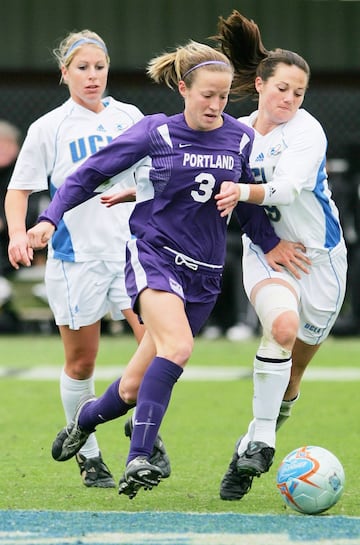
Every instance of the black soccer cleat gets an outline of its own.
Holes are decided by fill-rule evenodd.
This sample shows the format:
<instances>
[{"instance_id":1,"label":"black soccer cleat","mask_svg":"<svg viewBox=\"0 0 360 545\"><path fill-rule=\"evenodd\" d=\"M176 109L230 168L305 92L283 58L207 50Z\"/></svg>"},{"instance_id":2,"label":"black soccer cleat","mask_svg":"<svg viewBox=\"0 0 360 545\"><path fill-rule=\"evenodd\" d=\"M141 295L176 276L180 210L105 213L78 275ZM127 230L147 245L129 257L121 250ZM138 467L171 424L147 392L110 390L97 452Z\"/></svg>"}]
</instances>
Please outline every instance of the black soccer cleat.
<instances>
[{"instance_id":1,"label":"black soccer cleat","mask_svg":"<svg viewBox=\"0 0 360 545\"><path fill-rule=\"evenodd\" d=\"M152 453L148 461L162 470L162 478L164 479L169 477L171 473L171 466L169 457L166 451L165 446L160 435L158 434L155 441ZM131 417L126 422L124 428L125 436L131 438L133 430L133 422Z\"/></svg>"},{"instance_id":2,"label":"black soccer cleat","mask_svg":"<svg viewBox=\"0 0 360 545\"><path fill-rule=\"evenodd\" d=\"M243 496L249 492L252 484L253 477L246 475L241 475L237 469L237 463L239 459L238 451L238 447L241 441L242 437L240 437L236 444L234 452L227 471L222 479L220 487L220 499L229 501L240 500Z\"/></svg>"},{"instance_id":3,"label":"black soccer cleat","mask_svg":"<svg viewBox=\"0 0 360 545\"><path fill-rule=\"evenodd\" d=\"M106 464L104 462L100 452L98 457L87 458L80 453L76 454L76 460L79 467L83 483L86 487L109 488L115 488L116 484L110 471Z\"/></svg>"},{"instance_id":4,"label":"black soccer cleat","mask_svg":"<svg viewBox=\"0 0 360 545\"><path fill-rule=\"evenodd\" d=\"M273 462L275 450L267 445L266 443L253 441L248 443L246 451L240 456L238 454L238 447L241 441L242 437L237 442L233 456L228 469L222 480L220 487L220 497L224 500L239 500L250 491L254 476L258 477L269 470Z\"/></svg>"},{"instance_id":5,"label":"black soccer cleat","mask_svg":"<svg viewBox=\"0 0 360 545\"><path fill-rule=\"evenodd\" d=\"M128 495L129 499L133 499L137 494L137 493L141 487L142 486L138 483L134 482L127 482L124 475L120 478L118 491L119 495L123 494Z\"/></svg>"},{"instance_id":6,"label":"black soccer cleat","mask_svg":"<svg viewBox=\"0 0 360 545\"><path fill-rule=\"evenodd\" d=\"M71 458L78 453L81 448L86 442L89 436L94 430L90 431L83 430L78 423L80 413L84 405L96 399L96 397L90 394L85 394L80 399L75 411L74 419L57 434L52 446L52 457L57 461L65 461Z\"/></svg>"},{"instance_id":7,"label":"black soccer cleat","mask_svg":"<svg viewBox=\"0 0 360 545\"><path fill-rule=\"evenodd\" d=\"M240 474L254 477L254 476L258 477L263 473L268 472L273 462L275 451L276 450L263 442L255 441L250 441L245 452L240 456L236 464L237 470Z\"/></svg>"},{"instance_id":8,"label":"black soccer cleat","mask_svg":"<svg viewBox=\"0 0 360 545\"><path fill-rule=\"evenodd\" d=\"M129 462L123 475L119 482L119 494L126 494L131 500L135 497L140 488L144 488L146 490L151 490L153 487L158 485L162 477L162 472L160 468L150 463L146 457L138 456Z\"/></svg>"}]
</instances>

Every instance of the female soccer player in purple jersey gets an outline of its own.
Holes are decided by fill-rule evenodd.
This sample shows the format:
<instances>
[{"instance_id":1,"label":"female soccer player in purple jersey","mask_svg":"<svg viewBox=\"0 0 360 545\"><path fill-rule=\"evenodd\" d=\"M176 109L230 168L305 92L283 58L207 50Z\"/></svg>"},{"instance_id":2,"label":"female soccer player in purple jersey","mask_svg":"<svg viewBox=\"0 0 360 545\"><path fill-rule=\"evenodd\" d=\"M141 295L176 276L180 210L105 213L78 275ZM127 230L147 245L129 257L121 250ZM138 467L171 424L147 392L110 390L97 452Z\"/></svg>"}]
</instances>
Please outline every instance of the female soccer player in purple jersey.
<instances>
[{"instance_id":1,"label":"female soccer player in purple jersey","mask_svg":"<svg viewBox=\"0 0 360 545\"><path fill-rule=\"evenodd\" d=\"M92 197L95 189L107 179L149 156L152 162L150 183L137 186L137 202L129 224L133 235L127 247L126 285L134 308L146 325L146 332L140 346L155 347L154 356L145 373L138 392L136 413L126 470L120 482L119 492L134 497L140 487L149 488L157 485L162 476L161 469L149 461L156 435L167 408L173 387L181 375L193 349L193 339L208 318L220 290L226 243L227 216L237 204L237 182L252 180L248 162L253 140L253 130L224 113L233 77L233 69L226 56L208 46L191 41L186 45L152 60L148 68L149 75L157 82L164 82L171 87L177 86L185 105L184 112L169 117L161 113L147 116L84 163L58 190L51 204L40 218L41 222L28 232L33 247L41 247L49 238L66 210ZM127 409L118 394L119 382L117 380L99 400L89 397L78 406L72 426L61 431L53 444L53 457L60 461L70 458L97 425L125 413ZM269 232L263 209L245 204L237 205L244 211L240 221L247 232L256 239L266 252L278 244L279 239Z\"/></svg>"},{"instance_id":2,"label":"female soccer player in purple jersey","mask_svg":"<svg viewBox=\"0 0 360 545\"><path fill-rule=\"evenodd\" d=\"M267 51L263 45L257 25L235 11L226 20L220 19L217 38L223 51L233 63L235 70L233 93L240 97L258 96L258 109L249 116L239 119L255 130L255 139L249 160L256 184L238 184L239 200L264 205L275 231L281 238L302 242L311 261L310 273L296 278L285 270L279 272L268 268L262 250L245 236L243 264L245 289L262 325L262 338L254 360L254 383L253 416L247 431L238 439L232 459L220 487L220 497L225 500L239 500L249 491L254 477L269 470L275 453L276 430L290 415L291 407L299 397L300 383L306 367L329 334L341 308L345 292L347 266L346 249L339 220L339 214L328 187L327 174L325 169L327 141L320 123L309 113L301 108L308 85L310 74L309 66L303 58L294 52L281 49Z\"/></svg>"}]
</instances>

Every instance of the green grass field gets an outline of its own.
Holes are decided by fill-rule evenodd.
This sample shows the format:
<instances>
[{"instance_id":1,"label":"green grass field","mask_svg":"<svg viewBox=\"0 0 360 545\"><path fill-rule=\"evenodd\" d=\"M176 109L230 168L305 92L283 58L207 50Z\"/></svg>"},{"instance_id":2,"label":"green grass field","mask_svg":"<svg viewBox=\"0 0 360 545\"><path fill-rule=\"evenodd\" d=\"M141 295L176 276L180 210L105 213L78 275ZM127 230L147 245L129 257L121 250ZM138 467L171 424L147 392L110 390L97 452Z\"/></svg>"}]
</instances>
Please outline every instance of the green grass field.
<instances>
[{"instance_id":1,"label":"green grass field","mask_svg":"<svg viewBox=\"0 0 360 545\"><path fill-rule=\"evenodd\" d=\"M245 430L251 414L252 382L251 377L230 381L179 381L174 390L171 402L162 427L162 434L172 461L172 476L152 491L141 491L133 501L118 495L116 490L88 489L82 485L74 460L60 463L52 460L50 452L52 441L64 422L57 380L21 380L16 377L16 370L37 367L54 366L60 370L63 362L63 350L59 336L26 336L0 337L1 367L10 371L0 379L1 464L3 479L0 509L72 510L77 511L176 511L209 513L226 512L280 514L291 513L285 508L275 485L276 470L282 458L290 451L305 444L318 444L334 452L343 463L347 479L343 498L329 513L341 515L360 516L359 465L360 440L359 407L359 381L314 381L304 380L300 400L291 419L278 433L276 459L270 471L254 482L251 492L240 502L224 502L219 499L219 484L231 456L235 440ZM209 341L198 339L189 366L236 366L251 369L257 341L232 343L225 340ZM122 473L128 449L128 442L123 433L124 418L99 427L97 433L103 456L118 481ZM329 338L311 364L312 369L351 367L359 369L360 339L340 340ZM126 336L103 336L97 367L114 366L114 377L118 374L117 369L125 365L135 348L135 340ZM109 381L97 381L97 395L102 394Z\"/></svg>"}]
</instances>

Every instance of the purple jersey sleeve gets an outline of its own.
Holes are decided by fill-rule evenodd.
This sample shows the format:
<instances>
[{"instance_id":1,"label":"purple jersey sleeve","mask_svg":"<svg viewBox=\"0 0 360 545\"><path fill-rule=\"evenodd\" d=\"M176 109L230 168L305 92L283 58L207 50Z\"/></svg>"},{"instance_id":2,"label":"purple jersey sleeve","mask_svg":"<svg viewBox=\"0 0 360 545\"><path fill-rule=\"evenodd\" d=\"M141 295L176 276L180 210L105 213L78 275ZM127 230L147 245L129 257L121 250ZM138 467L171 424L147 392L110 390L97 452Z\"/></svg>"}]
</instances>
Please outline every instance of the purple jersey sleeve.
<instances>
[{"instance_id":1,"label":"purple jersey sleeve","mask_svg":"<svg viewBox=\"0 0 360 545\"><path fill-rule=\"evenodd\" d=\"M235 209L235 214L239 222L242 231L247 234L252 241L259 246L260 246L264 253L271 251L280 241L280 239L276 234L271 224L263 207L253 204L245 202L239 202Z\"/></svg>"},{"instance_id":2,"label":"purple jersey sleeve","mask_svg":"<svg viewBox=\"0 0 360 545\"><path fill-rule=\"evenodd\" d=\"M148 155L149 147L149 131L153 124L158 123L161 118L162 114L145 117L116 138L106 146L90 157L74 172L69 176L56 192L47 209L39 216L38 221L49 221L56 227L65 212L86 201L98 194L95 190L108 179L129 168Z\"/></svg>"}]
</instances>

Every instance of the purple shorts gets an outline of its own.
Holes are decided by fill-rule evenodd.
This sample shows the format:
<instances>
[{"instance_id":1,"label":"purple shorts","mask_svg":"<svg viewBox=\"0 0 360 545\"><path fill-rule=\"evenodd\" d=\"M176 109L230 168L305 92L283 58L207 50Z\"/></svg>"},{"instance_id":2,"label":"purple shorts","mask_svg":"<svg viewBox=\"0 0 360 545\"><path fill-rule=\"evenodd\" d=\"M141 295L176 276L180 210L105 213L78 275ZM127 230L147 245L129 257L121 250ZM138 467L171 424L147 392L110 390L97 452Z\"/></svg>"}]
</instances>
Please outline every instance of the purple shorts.
<instances>
[{"instance_id":1,"label":"purple shorts","mask_svg":"<svg viewBox=\"0 0 360 545\"><path fill-rule=\"evenodd\" d=\"M164 249L156 248L139 239L132 239L127 246L126 279L126 286L128 294L131 298L132 307L138 314L138 296L146 288L174 293L184 301L185 309L193 335L197 334L206 322L215 304L221 290L222 274L222 269L212 269L206 266L199 265L195 271L184 263L176 264L175 255Z\"/></svg>"}]
</instances>

